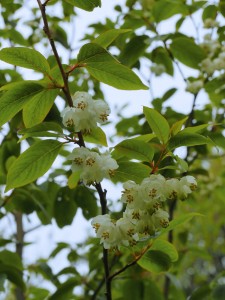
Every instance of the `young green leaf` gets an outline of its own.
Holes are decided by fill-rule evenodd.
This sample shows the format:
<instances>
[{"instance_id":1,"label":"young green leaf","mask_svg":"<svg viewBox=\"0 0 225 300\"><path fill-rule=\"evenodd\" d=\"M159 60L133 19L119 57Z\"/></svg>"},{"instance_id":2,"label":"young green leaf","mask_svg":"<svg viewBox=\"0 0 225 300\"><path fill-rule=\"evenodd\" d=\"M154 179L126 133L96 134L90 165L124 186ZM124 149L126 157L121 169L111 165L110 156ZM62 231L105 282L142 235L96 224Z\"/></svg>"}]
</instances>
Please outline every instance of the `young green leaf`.
<instances>
[{"instance_id":1,"label":"young green leaf","mask_svg":"<svg viewBox=\"0 0 225 300\"><path fill-rule=\"evenodd\" d=\"M13 188L20 187L32 182L38 178L46 173L51 166L58 154L63 144L59 142L54 140L43 140L34 144L18 157L16 161L12 165L9 170L7 177L7 181L6 190L7 191Z\"/></svg>"},{"instance_id":2,"label":"young green leaf","mask_svg":"<svg viewBox=\"0 0 225 300\"><path fill-rule=\"evenodd\" d=\"M118 37L122 34L132 31L129 29L111 29L104 32L92 41L92 42L97 44L104 48L106 48Z\"/></svg>"},{"instance_id":3,"label":"young green leaf","mask_svg":"<svg viewBox=\"0 0 225 300\"><path fill-rule=\"evenodd\" d=\"M14 47L10 48L3 48L0 52L0 60L10 64L26 68L34 70L45 74L49 74L50 70L50 67L47 60L45 58L41 53L33 49L22 47Z\"/></svg>"},{"instance_id":4,"label":"young green leaf","mask_svg":"<svg viewBox=\"0 0 225 300\"><path fill-rule=\"evenodd\" d=\"M83 136L85 141L91 143L93 143L105 146L107 147L107 139L105 133L100 127L95 127L97 128L93 128L89 134L84 134Z\"/></svg>"},{"instance_id":5,"label":"young green leaf","mask_svg":"<svg viewBox=\"0 0 225 300\"><path fill-rule=\"evenodd\" d=\"M154 154L153 147L152 149L151 145L143 141L134 139L129 139L124 141L123 141L115 146L114 157L118 158L123 156L127 157L131 159L136 159L141 161L145 161L149 162L152 161Z\"/></svg>"},{"instance_id":6,"label":"young green leaf","mask_svg":"<svg viewBox=\"0 0 225 300\"><path fill-rule=\"evenodd\" d=\"M64 0L68 3L81 9L88 11L92 11L97 7L101 7L101 0L84 0L86 1L82 0Z\"/></svg>"},{"instance_id":7,"label":"young green leaf","mask_svg":"<svg viewBox=\"0 0 225 300\"><path fill-rule=\"evenodd\" d=\"M32 100L25 104L23 108L23 118L25 126L29 128L30 127L34 126L42 122L43 121L50 110L53 104L55 99L58 94L58 90L54 89L48 89L50 90L45 89L36 94L32 99Z\"/></svg>"},{"instance_id":8,"label":"young green leaf","mask_svg":"<svg viewBox=\"0 0 225 300\"><path fill-rule=\"evenodd\" d=\"M187 120L189 118L187 117L184 118L174 123L171 128L171 135L173 136L177 134L177 133L181 131L182 127Z\"/></svg>"},{"instance_id":9,"label":"young green leaf","mask_svg":"<svg viewBox=\"0 0 225 300\"><path fill-rule=\"evenodd\" d=\"M170 47L172 53L179 61L188 66L195 69L199 69L199 65L201 62L206 56L204 51L201 47L196 44L195 43L193 39L186 37L181 37L173 39L172 43Z\"/></svg>"},{"instance_id":10,"label":"young green leaf","mask_svg":"<svg viewBox=\"0 0 225 300\"><path fill-rule=\"evenodd\" d=\"M42 90L43 90L43 86L40 85L35 82L28 81L28 82L27 83L26 81L15 84L13 89L10 89L4 93L2 97L0 99L0 126L7 122L8 121L18 113L24 106L27 103L36 95Z\"/></svg>"},{"instance_id":11,"label":"young green leaf","mask_svg":"<svg viewBox=\"0 0 225 300\"><path fill-rule=\"evenodd\" d=\"M70 189L72 189L76 188L76 187L79 182L80 178L80 173L82 173L78 171L76 172L71 173L71 174L68 179L68 185Z\"/></svg>"},{"instance_id":12,"label":"young green leaf","mask_svg":"<svg viewBox=\"0 0 225 300\"><path fill-rule=\"evenodd\" d=\"M119 89L126 90L131 90L148 89L148 87L144 85L136 74L131 70L125 66L121 64L108 52L104 48L97 44L93 43L88 43L81 48L78 57L78 64L85 67L93 77L102 82Z\"/></svg>"},{"instance_id":13,"label":"young green leaf","mask_svg":"<svg viewBox=\"0 0 225 300\"><path fill-rule=\"evenodd\" d=\"M152 108L144 107L143 110L144 114L149 125L152 130L156 135L160 141L164 144L166 144L169 138L170 133L170 129L169 125L167 121L162 115Z\"/></svg>"}]
</instances>

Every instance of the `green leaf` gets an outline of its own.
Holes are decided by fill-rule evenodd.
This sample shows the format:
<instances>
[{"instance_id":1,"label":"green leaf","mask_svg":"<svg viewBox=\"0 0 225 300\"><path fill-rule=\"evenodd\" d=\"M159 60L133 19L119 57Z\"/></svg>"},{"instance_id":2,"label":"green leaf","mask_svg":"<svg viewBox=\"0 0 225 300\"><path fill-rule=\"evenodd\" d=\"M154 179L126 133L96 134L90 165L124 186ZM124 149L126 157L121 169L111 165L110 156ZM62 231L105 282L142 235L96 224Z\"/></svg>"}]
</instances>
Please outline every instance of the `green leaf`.
<instances>
[{"instance_id":1,"label":"green leaf","mask_svg":"<svg viewBox=\"0 0 225 300\"><path fill-rule=\"evenodd\" d=\"M85 141L91 143L102 145L108 147L107 140L105 133L100 127L95 127L97 128L92 128L91 132L88 134L84 134L83 136Z\"/></svg>"},{"instance_id":2,"label":"green leaf","mask_svg":"<svg viewBox=\"0 0 225 300\"><path fill-rule=\"evenodd\" d=\"M218 284L212 291L212 299L215 300L220 300L225 299L225 284Z\"/></svg>"},{"instance_id":3,"label":"green leaf","mask_svg":"<svg viewBox=\"0 0 225 300\"><path fill-rule=\"evenodd\" d=\"M77 185L79 183L80 177L80 173L82 172L76 171L78 172L74 172L69 176L68 181L68 186L70 189L74 189Z\"/></svg>"},{"instance_id":4,"label":"green leaf","mask_svg":"<svg viewBox=\"0 0 225 300\"><path fill-rule=\"evenodd\" d=\"M25 104L23 108L23 119L26 127L31 127L36 125L40 123L44 120L51 108L57 95L58 95L58 90L54 89L50 89L48 90L43 90L38 93L33 97L32 96L32 100Z\"/></svg>"},{"instance_id":5,"label":"green leaf","mask_svg":"<svg viewBox=\"0 0 225 300\"><path fill-rule=\"evenodd\" d=\"M195 43L193 39L186 37L179 37L174 39L173 38L171 45L170 44L170 49L175 58L177 58L179 61L188 66L195 69L199 69L199 65L204 58L206 58L205 52L204 51L201 47L196 44Z\"/></svg>"},{"instance_id":6,"label":"green leaf","mask_svg":"<svg viewBox=\"0 0 225 300\"><path fill-rule=\"evenodd\" d=\"M181 14L183 15L188 14L188 10L187 6L183 3L179 1L174 1L167 0L163 1L159 1L155 3L154 4L152 11L152 13L157 23L158 23L171 17L177 14Z\"/></svg>"},{"instance_id":7,"label":"green leaf","mask_svg":"<svg viewBox=\"0 0 225 300\"><path fill-rule=\"evenodd\" d=\"M24 106L27 102L31 100L34 96L40 92L43 88L42 86L36 83L30 82L25 82L27 81L24 82L16 83L13 89L10 89L4 93L2 97L0 99L0 126L7 122L8 121L18 113Z\"/></svg>"},{"instance_id":8,"label":"green leaf","mask_svg":"<svg viewBox=\"0 0 225 300\"><path fill-rule=\"evenodd\" d=\"M62 127L58 124L54 122L43 122L43 123L36 125L30 128L24 129L18 131L18 135L19 134L24 136L18 141L21 141L28 138L29 137L56 137L60 136L63 132Z\"/></svg>"},{"instance_id":9,"label":"green leaf","mask_svg":"<svg viewBox=\"0 0 225 300\"><path fill-rule=\"evenodd\" d=\"M209 284L205 285L204 285L200 287L195 290L194 290L189 299L192 300L206 300L207 298L211 293L211 289ZM219 300L223 299L221 298L219 298Z\"/></svg>"},{"instance_id":10,"label":"green leaf","mask_svg":"<svg viewBox=\"0 0 225 300\"><path fill-rule=\"evenodd\" d=\"M84 186L79 186L75 189L74 198L74 199L76 203L82 210L83 216L88 220L93 217L97 215L98 209L97 205L97 201L94 195L93 191L92 191Z\"/></svg>"},{"instance_id":11,"label":"green leaf","mask_svg":"<svg viewBox=\"0 0 225 300\"><path fill-rule=\"evenodd\" d=\"M149 278L144 282L145 288L144 293L143 300L150 300L150 297L149 297L151 294L151 299L154 300L164 300L164 297L162 292L154 280L152 280Z\"/></svg>"},{"instance_id":12,"label":"green leaf","mask_svg":"<svg viewBox=\"0 0 225 300\"><path fill-rule=\"evenodd\" d=\"M124 182L128 180L132 180L136 182L137 183L141 183L141 182L144 178L148 177L151 171L151 168L143 164L132 162L118 162L119 166L119 168L115 170L115 175L110 179L115 182L119 181L120 182Z\"/></svg>"},{"instance_id":13,"label":"green leaf","mask_svg":"<svg viewBox=\"0 0 225 300\"><path fill-rule=\"evenodd\" d=\"M61 300L70 299L71 295L72 297L72 292L75 286L78 285L78 280L75 278L71 278L59 286L56 292L50 296L48 300Z\"/></svg>"},{"instance_id":14,"label":"green leaf","mask_svg":"<svg viewBox=\"0 0 225 300\"><path fill-rule=\"evenodd\" d=\"M208 5L208 6L204 8L202 15L202 20L205 21L207 19L211 19L215 20L217 15L217 7L214 5Z\"/></svg>"},{"instance_id":15,"label":"green leaf","mask_svg":"<svg viewBox=\"0 0 225 300\"><path fill-rule=\"evenodd\" d=\"M22 272L16 268L10 265L8 265L3 263L1 264L0 265L0 274L5 274L7 277L7 279L23 290L25 290L26 287L23 281L22 274Z\"/></svg>"},{"instance_id":16,"label":"green leaf","mask_svg":"<svg viewBox=\"0 0 225 300\"><path fill-rule=\"evenodd\" d=\"M211 140L199 134L195 133L183 132L182 131L170 139L169 143L168 148L170 151L180 147L183 146L191 146L202 145L206 144L211 143Z\"/></svg>"},{"instance_id":17,"label":"green leaf","mask_svg":"<svg viewBox=\"0 0 225 300\"><path fill-rule=\"evenodd\" d=\"M169 138L170 132L170 128L168 123L166 119L159 113L155 110L144 106L143 111L147 121L149 125L152 130L156 135L160 141L164 144L166 144Z\"/></svg>"},{"instance_id":18,"label":"green leaf","mask_svg":"<svg viewBox=\"0 0 225 300\"><path fill-rule=\"evenodd\" d=\"M149 45L149 37L145 35L141 35L143 36L134 36L129 42L125 44L125 46L122 50L118 58L121 63L129 67L131 67L135 65L139 59L144 53L146 49Z\"/></svg>"},{"instance_id":19,"label":"green leaf","mask_svg":"<svg viewBox=\"0 0 225 300\"><path fill-rule=\"evenodd\" d=\"M177 217L177 218L171 221L170 222L168 227L167 228L163 228L160 232L160 235L168 232L171 230L173 230L179 226L185 223L190 221L193 217L197 216L201 216L202 217L203 215L198 213L192 212L194 213L190 213L180 216L182 217Z\"/></svg>"},{"instance_id":20,"label":"green leaf","mask_svg":"<svg viewBox=\"0 0 225 300\"><path fill-rule=\"evenodd\" d=\"M148 142L154 138L156 137L156 135L152 133L148 134L143 134L132 139L134 139L140 141Z\"/></svg>"},{"instance_id":21,"label":"green leaf","mask_svg":"<svg viewBox=\"0 0 225 300\"><path fill-rule=\"evenodd\" d=\"M101 0L64 0L68 3L81 9L88 11L92 11L97 7L101 7Z\"/></svg>"},{"instance_id":22,"label":"green leaf","mask_svg":"<svg viewBox=\"0 0 225 300\"><path fill-rule=\"evenodd\" d=\"M166 73L172 76L173 76L174 71L173 67L173 63L171 58L166 50L162 47L157 47L152 51L151 56L152 61L158 64L160 64L164 65L165 69L166 69Z\"/></svg>"},{"instance_id":23,"label":"green leaf","mask_svg":"<svg viewBox=\"0 0 225 300\"><path fill-rule=\"evenodd\" d=\"M195 133L201 131L202 131L207 128L210 124L203 124L199 125L190 127L187 127L182 130L182 133Z\"/></svg>"},{"instance_id":24,"label":"green leaf","mask_svg":"<svg viewBox=\"0 0 225 300\"><path fill-rule=\"evenodd\" d=\"M10 189L22 186L32 182L46 173L53 163L59 152L62 145L63 144L59 142L54 140L44 140L38 142L34 144L17 158L17 159L10 168L7 176L7 180L6 191L10 190Z\"/></svg>"},{"instance_id":25,"label":"green leaf","mask_svg":"<svg viewBox=\"0 0 225 300\"><path fill-rule=\"evenodd\" d=\"M0 60L10 64L26 68L38 71L45 74L49 74L50 70L50 67L47 61L43 55L37 51L36 50L23 47L14 47L10 48L3 48L0 52Z\"/></svg>"},{"instance_id":26,"label":"green leaf","mask_svg":"<svg viewBox=\"0 0 225 300\"><path fill-rule=\"evenodd\" d=\"M54 205L54 215L57 225L61 228L67 225L71 225L72 222L75 216L77 210L77 206L73 199L73 192L66 187L62 187L59 191Z\"/></svg>"},{"instance_id":27,"label":"green leaf","mask_svg":"<svg viewBox=\"0 0 225 300\"><path fill-rule=\"evenodd\" d=\"M18 254L7 250L4 250L0 252L0 262L12 267L16 268L21 271L23 270L23 266L20 258Z\"/></svg>"},{"instance_id":28,"label":"green leaf","mask_svg":"<svg viewBox=\"0 0 225 300\"><path fill-rule=\"evenodd\" d=\"M123 141L115 146L115 149L113 153L114 157L115 157L119 158L124 156L129 158L132 159L136 159L142 161L148 161L148 162L152 161L154 154L153 147L152 149L151 145L143 141L134 139L130 139Z\"/></svg>"},{"instance_id":29,"label":"green leaf","mask_svg":"<svg viewBox=\"0 0 225 300\"><path fill-rule=\"evenodd\" d=\"M187 121L188 117L186 117L182 119L178 121L177 121L172 125L171 130L171 135L174 136L181 131L182 127L185 123Z\"/></svg>"},{"instance_id":30,"label":"green leaf","mask_svg":"<svg viewBox=\"0 0 225 300\"><path fill-rule=\"evenodd\" d=\"M151 248L151 250L158 250L167 254L170 258L171 262L174 262L178 260L178 253L176 249L172 244L165 240L160 239L156 239L153 244Z\"/></svg>"},{"instance_id":31,"label":"green leaf","mask_svg":"<svg viewBox=\"0 0 225 300\"><path fill-rule=\"evenodd\" d=\"M29 295L29 299L36 300L40 300L47 299L45 298L49 295L49 291L47 289L39 288L41 287L30 286L27 293Z\"/></svg>"},{"instance_id":32,"label":"green leaf","mask_svg":"<svg viewBox=\"0 0 225 300\"><path fill-rule=\"evenodd\" d=\"M129 29L111 29L104 32L92 41L92 42L97 44L104 48L106 48L118 37L122 34L132 31Z\"/></svg>"},{"instance_id":33,"label":"green leaf","mask_svg":"<svg viewBox=\"0 0 225 300\"><path fill-rule=\"evenodd\" d=\"M144 256L138 261L138 265L150 272L157 273L165 272L169 270L172 265L171 259L170 259L169 255L164 252L157 250L149 250L148 252L144 254Z\"/></svg>"},{"instance_id":34,"label":"green leaf","mask_svg":"<svg viewBox=\"0 0 225 300\"><path fill-rule=\"evenodd\" d=\"M108 52L102 47L97 44L93 43L88 43L81 48L78 57L78 64L81 66L85 66L86 68L93 77L102 82L119 89L126 90L131 90L148 89L148 87L144 85L136 74L131 70L125 66L121 64Z\"/></svg>"}]
</instances>

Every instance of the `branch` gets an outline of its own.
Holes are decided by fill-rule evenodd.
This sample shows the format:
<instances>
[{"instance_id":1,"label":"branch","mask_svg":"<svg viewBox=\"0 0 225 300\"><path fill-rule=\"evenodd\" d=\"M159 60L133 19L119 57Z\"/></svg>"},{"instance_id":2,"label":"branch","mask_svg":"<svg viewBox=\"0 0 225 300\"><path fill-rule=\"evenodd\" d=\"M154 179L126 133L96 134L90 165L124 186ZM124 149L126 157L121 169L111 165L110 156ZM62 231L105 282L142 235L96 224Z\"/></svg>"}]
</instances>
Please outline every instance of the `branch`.
<instances>
[{"instance_id":1,"label":"branch","mask_svg":"<svg viewBox=\"0 0 225 300\"><path fill-rule=\"evenodd\" d=\"M14 215L15 220L16 224L16 252L22 260L23 252L24 237L23 222L23 217L22 213L18 212L15 212ZM16 287L15 292L16 300L25 300L25 296L21 288L20 287ZM21 275L22 277L22 274Z\"/></svg>"},{"instance_id":2,"label":"branch","mask_svg":"<svg viewBox=\"0 0 225 300\"><path fill-rule=\"evenodd\" d=\"M53 53L55 57L62 76L64 84L63 91L69 106L71 107L73 106L73 102L71 96L68 83L68 78L69 74L66 74L66 73L63 68L58 52L56 48L55 43L50 30L47 18L46 11L46 5L49 1L47 0L43 5L40 0L37 0L41 13L44 24L44 31L47 36L51 46ZM111 285L109 279L108 281L109 273L108 252L109 251L103 248L103 260L105 272L106 295L106 299L109 300L113 299L112 298L111 293ZM103 191L103 190L100 183L99 183L94 184L94 185L99 195L102 209L102 214L106 214L107 213L107 209L106 190ZM78 143L80 147L86 147L85 144L83 137L82 132L79 132L78 135L79 141Z\"/></svg>"},{"instance_id":3,"label":"branch","mask_svg":"<svg viewBox=\"0 0 225 300\"><path fill-rule=\"evenodd\" d=\"M150 244L144 248L140 255L137 256L133 261L129 263L119 270L113 274L107 279L110 281L112 281L114 277L115 277L122 273L129 268L137 263L147 251L151 248L152 244L152 243Z\"/></svg>"},{"instance_id":4,"label":"branch","mask_svg":"<svg viewBox=\"0 0 225 300\"><path fill-rule=\"evenodd\" d=\"M62 89L64 93L70 107L74 106L73 105L73 102L70 93L68 83L68 77L66 73L63 68L57 49L55 45L55 43L50 30L49 27L47 18L46 13L46 6L49 1L47 0L43 5L40 0L37 0L41 13L44 24L44 28L43 29L48 38L49 41L54 55L55 57L62 76L64 84L64 86Z\"/></svg>"}]
</instances>

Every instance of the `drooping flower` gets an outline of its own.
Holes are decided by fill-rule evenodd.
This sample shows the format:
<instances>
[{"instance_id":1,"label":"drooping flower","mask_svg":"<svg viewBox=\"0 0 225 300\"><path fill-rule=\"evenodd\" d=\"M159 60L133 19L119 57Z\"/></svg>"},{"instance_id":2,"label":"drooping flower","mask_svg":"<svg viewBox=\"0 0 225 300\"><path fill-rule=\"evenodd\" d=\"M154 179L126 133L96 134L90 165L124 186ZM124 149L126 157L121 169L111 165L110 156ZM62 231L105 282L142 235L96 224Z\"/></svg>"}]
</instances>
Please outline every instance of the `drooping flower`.
<instances>
[{"instance_id":1,"label":"drooping flower","mask_svg":"<svg viewBox=\"0 0 225 300\"><path fill-rule=\"evenodd\" d=\"M102 154L90 150L84 147L79 148L75 148L72 152L68 157L69 160L72 160L72 166L71 168L73 172L80 171L80 178L84 183L89 184L95 182L99 183L101 181L105 178L110 178L118 167L117 163L111 156L109 152Z\"/></svg>"},{"instance_id":2,"label":"drooping flower","mask_svg":"<svg viewBox=\"0 0 225 300\"><path fill-rule=\"evenodd\" d=\"M72 126L75 132L83 131L88 133L92 129L97 127L97 123L102 124L106 122L108 118L109 112L110 114L110 109L107 103L102 100L93 100L91 95L86 92L76 92L72 98L73 100L73 107L67 107L63 110L61 114L63 121L64 126L68 127Z\"/></svg>"}]
</instances>

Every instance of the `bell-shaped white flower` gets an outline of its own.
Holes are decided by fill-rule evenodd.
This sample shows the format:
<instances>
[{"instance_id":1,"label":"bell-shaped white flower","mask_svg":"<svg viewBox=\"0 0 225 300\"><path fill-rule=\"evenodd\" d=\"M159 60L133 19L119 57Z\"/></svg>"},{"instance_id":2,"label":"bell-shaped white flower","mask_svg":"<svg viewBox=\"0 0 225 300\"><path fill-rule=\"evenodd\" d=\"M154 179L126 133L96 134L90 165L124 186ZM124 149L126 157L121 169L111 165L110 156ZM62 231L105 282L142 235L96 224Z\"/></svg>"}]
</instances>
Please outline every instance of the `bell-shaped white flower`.
<instances>
[{"instance_id":1,"label":"bell-shaped white flower","mask_svg":"<svg viewBox=\"0 0 225 300\"><path fill-rule=\"evenodd\" d=\"M105 101L101 100L97 100L93 101L95 113L96 122L100 124L101 124L105 123L108 119L108 117L110 113L110 109L108 105Z\"/></svg>"},{"instance_id":2,"label":"bell-shaped white flower","mask_svg":"<svg viewBox=\"0 0 225 300\"><path fill-rule=\"evenodd\" d=\"M90 132L92 129L97 127L97 123L102 124L106 122L109 114L110 113L110 109L107 103L102 100L93 100L91 95L86 92L77 92L72 96L73 102L73 108L67 107L63 110L61 114L63 121L64 126L69 127L73 126L75 132L83 131L86 132Z\"/></svg>"},{"instance_id":3,"label":"bell-shaped white flower","mask_svg":"<svg viewBox=\"0 0 225 300\"><path fill-rule=\"evenodd\" d=\"M83 147L79 148L75 148L72 152L68 157L69 160L72 160L72 166L71 168L73 172L80 171L80 179L84 181L84 183L89 184L102 181L105 178L110 178L118 167L117 162L111 157L110 153L101 154Z\"/></svg>"}]
</instances>

